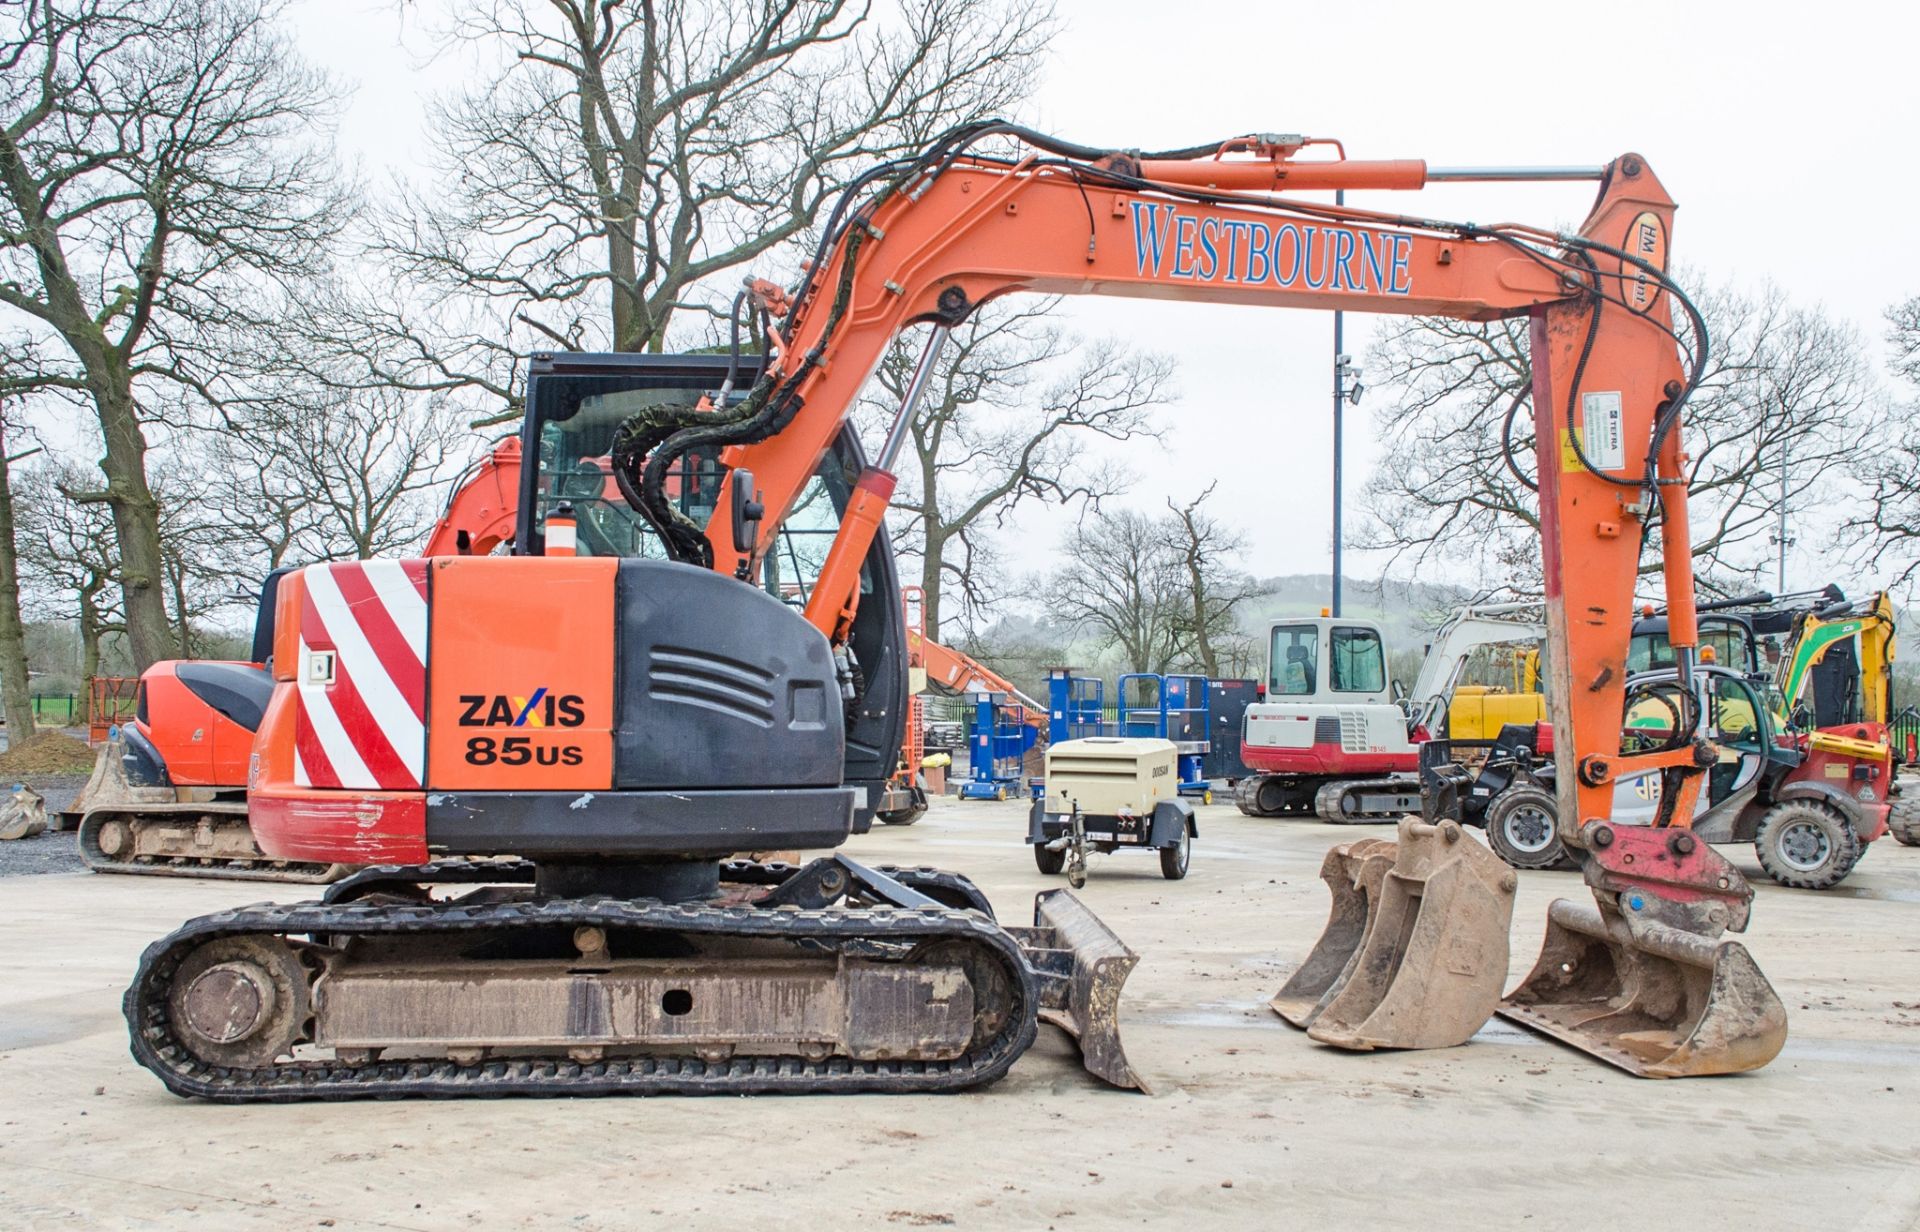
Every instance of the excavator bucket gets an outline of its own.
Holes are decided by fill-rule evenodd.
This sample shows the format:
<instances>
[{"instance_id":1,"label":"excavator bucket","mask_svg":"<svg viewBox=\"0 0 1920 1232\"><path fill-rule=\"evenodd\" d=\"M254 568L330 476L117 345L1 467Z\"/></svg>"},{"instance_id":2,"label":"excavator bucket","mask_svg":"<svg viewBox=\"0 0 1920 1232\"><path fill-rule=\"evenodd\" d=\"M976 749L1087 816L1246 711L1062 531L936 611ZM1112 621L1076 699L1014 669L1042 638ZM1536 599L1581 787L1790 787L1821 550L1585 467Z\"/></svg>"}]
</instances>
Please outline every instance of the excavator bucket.
<instances>
[{"instance_id":1,"label":"excavator bucket","mask_svg":"<svg viewBox=\"0 0 1920 1232\"><path fill-rule=\"evenodd\" d=\"M1396 844L1391 841L1371 838L1335 845L1324 859L1321 875L1333 898L1327 926L1304 962L1270 1002L1271 1008L1291 1025L1304 1030L1312 1025L1328 992L1344 982L1365 940L1371 905L1378 902L1383 881L1393 863Z\"/></svg>"},{"instance_id":2,"label":"excavator bucket","mask_svg":"<svg viewBox=\"0 0 1920 1232\"><path fill-rule=\"evenodd\" d=\"M1118 1006L1123 986L1139 957L1070 891L1043 891L1035 900L1035 925L1031 928L1009 927L1040 981L1040 1019L1060 1027L1077 1040L1085 1069L1114 1086L1151 1093L1147 1083L1129 1064L1119 1034Z\"/></svg>"},{"instance_id":3,"label":"excavator bucket","mask_svg":"<svg viewBox=\"0 0 1920 1232\"><path fill-rule=\"evenodd\" d=\"M1378 890L1369 893L1367 862L1382 853L1363 854L1357 877L1368 911L1359 948L1306 1015L1310 1039L1348 1049L1451 1047L1465 1042L1492 1015L1504 983L1516 874L1452 820L1435 825L1407 818L1400 823L1398 844L1380 844L1392 848L1392 864L1379 875ZM1350 929L1337 904L1331 925Z\"/></svg>"},{"instance_id":4,"label":"excavator bucket","mask_svg":"<svg viewBox=\"0 0 1920 1232\"><path fill-rule=\"evenodd\" d=\"M1738 871L1712 848L1684 831L1597 826L1586 858L1586 875L1598 908L1562 899L1551 904L1545 946L1531 974L1500 1004L1500 1014L1637 1075L1662 1078L1734 1073L1760 1068L1779 1054L1787 1034L1785 1007L1744 946L1722 934L1746 928L1752 892Z\"/></svg>"},{"instance_id":5,"label":"excavator bucket","mask_svg":"<svg viewBox=\"0 0 1920 1232\"><path fill-rule=\"evenodd\" d=\"M48 817L43 798L37 792L17 783L0 809L0 841L9 841L37 836L48 828Z\"/></svg>"}]
</instances>

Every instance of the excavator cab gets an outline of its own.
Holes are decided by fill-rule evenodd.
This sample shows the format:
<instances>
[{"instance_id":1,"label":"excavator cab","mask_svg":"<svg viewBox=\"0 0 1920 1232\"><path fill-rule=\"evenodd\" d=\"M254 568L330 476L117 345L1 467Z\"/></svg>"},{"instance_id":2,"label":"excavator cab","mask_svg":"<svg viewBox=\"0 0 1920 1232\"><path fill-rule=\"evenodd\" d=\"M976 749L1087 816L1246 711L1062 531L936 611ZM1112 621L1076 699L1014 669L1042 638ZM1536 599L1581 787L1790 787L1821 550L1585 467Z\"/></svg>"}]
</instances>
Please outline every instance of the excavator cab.
<instances>
[{"instance_id":1,"label":"excavator cab","mask_svg":"<svg viewBox=\"0 0 1920 1232\"><path fill-rule=\"evenodd\" d=\"M618 428L642 408L730 406L751 386L761 373L761 356L539 353L530 361L521 438L523 455L537 462L521 470L515 555L545 555L547 521L564 505L576 525L574 552L579 556L662 560L667 555L657 530L624 496L612 474L610 456ZM862 701L848 709L843 780L863 793L853 832L868 830L893 772L906 721L906 634L898 602L861 602L851 627L849 650L863 680ZM866 456L851 423L838 434L789 516L771 538L758 588L790 609L804 609ZM679 511L702 525L715 515L722 470L715 449L702 448L682 458L667 479L667 490ZM876 542L868 551L859 575L862 595L899 594L898 577L890 546Z\"/></svg>"}]
</instances>

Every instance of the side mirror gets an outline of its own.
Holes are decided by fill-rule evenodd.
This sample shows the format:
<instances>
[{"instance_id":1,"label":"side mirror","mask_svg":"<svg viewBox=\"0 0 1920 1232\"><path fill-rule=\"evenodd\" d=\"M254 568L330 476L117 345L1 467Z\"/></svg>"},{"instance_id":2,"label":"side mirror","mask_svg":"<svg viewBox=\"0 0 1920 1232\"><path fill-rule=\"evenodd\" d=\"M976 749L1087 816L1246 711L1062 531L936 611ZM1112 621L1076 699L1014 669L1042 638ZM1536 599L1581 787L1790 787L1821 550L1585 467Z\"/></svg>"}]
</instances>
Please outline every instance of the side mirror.
<instances>
[{"instance_id":1,"label":"side mirror","mask_svg":"<svg viewBox=\"0 0 1920 1232\"><path fill-rule=\"evenodd\" d=\"M1407 697L1407 691L1402 683L1397 678L1390 681L1390 686L1393 699L1397 702L1405 701Z\"/></svg>"},{"instance_id":2,"label":"side mirror","mask_svg":"<svg viewBox=\"0 0 1920 1232\"><path fill-rule=\"evenodd\" d=\"M764 504L756 499L756 488L753 472L743 469L734 469L731 474L731 527L733 542L742 556L735 575L745 581L749 561L757 544L759 525L765 514Z\"/></svg>"}]
</instances>

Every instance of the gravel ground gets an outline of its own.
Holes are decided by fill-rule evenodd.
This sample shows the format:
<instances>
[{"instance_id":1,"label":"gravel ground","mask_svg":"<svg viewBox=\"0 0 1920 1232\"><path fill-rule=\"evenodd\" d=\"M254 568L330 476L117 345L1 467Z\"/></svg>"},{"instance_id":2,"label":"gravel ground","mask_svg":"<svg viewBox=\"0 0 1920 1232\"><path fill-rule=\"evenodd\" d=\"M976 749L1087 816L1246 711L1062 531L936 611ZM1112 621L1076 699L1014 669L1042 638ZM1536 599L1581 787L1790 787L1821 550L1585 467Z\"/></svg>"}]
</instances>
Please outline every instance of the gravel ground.
<instances>
[{"instance_id":1,"label":"gravel ground","mask_svg":"<svg viewBox=\"0 0 1920 1232\"><path fill-rule=\"evenodd\" d=\"M1920 1224L1920 850L1877 841L1844 887L1819 895L1766 882L1748 848L1721 849L1755 884L1754 926L1741 939L1786 1002L1792 1029L1784 1053L1763 1071L1725 1079L1641 1080L1497 1019L1461 1049L1360 1054L1330 1050L1287 1028L1266 1005L1325 925L1328 897L1317 873L1329 844L1392 831L1246 818L1219 803L1201 808L1191 876L1174 884L1142 853L1097 857L1081 898L1143 957L1120 1002L1126 1052L1157 1094L1111 1090L1084 1073L1068 1040L1051 1027L998 1085L952 1096L410 1100L227 1107L174 1098L131 1059L119 1001L144 947L189 917L263 899L312 899L317 887L157 877L55 876L12 879L0 893L0 1229L66 1232L112 1229L207 1232L617 1232L665 1227L1094 1232L1138 1226L1252 1232L1481 1232L1683 1228L1691 1232L1898 1232ZM1023 919L1034 892L1064 885L1034 870L1023 804L940 801L918 824L853 839L854 859L956 868L973 875L1010 922ZM1575 873L1525 872L1513 919L1509 976L1518 981L1537 955L1551 898L1592 899Z\"/></svg>"},{"instance_id":2,"label":"gravel ground","mask_svg":"<svg viewBox=\"0 0 1920 1232\"><path fill-rule=\"evenodd\" d=\"M84 865L78 853L75 833L50 830L32 838L0 843L0 878L27 875L84 871ZM70 804L88 778L84 774L51 777L29 784L44 797L50 817Z\"/></svg>"}]
</instances>

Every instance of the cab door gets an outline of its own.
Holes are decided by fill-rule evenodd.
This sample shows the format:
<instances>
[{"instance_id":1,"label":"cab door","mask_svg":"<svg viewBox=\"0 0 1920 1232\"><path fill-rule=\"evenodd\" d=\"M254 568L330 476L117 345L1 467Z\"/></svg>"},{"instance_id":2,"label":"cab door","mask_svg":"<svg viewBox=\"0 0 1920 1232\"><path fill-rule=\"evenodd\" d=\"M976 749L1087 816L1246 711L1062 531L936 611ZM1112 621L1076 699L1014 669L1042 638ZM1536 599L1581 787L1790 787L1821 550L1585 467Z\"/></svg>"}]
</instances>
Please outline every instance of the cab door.
<instances>
[{"instance_id":1,"label":"cab door","mask_svg":"<svg viewBox=\"0 0 1920 1232\"><path fill-rule=\"evenodd\" d=\"M1693 822L1697 828L1710 819L1736 814L1755 795L1770 760L1793 760L1792 751L1776 747L1772 719L1763 698L1753 685L1732 672L1697 668L1694 694L1702 709L1701 732L1720 752L1695 803ZM1613 819L1626 824L1651 824L1657 815L1661 790L1660 773L1656 771L1620 777L1615 784ZM1644 702L1629 713L1627 729L1630 744L1635 729L1646 730L1650 740L1665 740L1670 719L1662 719L1667 707Z\"/></svg>"}]
</instances>

